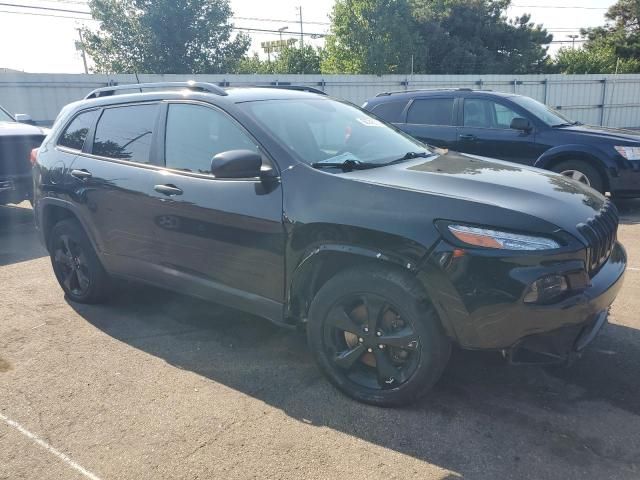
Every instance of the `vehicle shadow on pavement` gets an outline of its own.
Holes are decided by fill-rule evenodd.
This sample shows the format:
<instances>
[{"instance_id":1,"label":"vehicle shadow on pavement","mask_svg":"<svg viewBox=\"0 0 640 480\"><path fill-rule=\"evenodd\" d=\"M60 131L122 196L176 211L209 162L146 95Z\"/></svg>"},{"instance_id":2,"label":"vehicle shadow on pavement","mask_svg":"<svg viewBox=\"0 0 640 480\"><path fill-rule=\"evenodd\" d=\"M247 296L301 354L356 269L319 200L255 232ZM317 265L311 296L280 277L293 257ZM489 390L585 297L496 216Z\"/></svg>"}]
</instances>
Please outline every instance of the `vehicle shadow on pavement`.
<instances>
[{"instance_id":1,"label":"vehicle shadow on pavement","mask_svg":"<svg viewBox=\"0 0 640 480\"><path fill-rule=\"evenodd\" d=\"M0 266L26 261L42 257L47 255L45 248L41 245L34 227L33 212L29 207L6 205L0 205Z\"/></svg>"},{"instance_id":2,"label":"vehicle shadow on pavement","mask_svg":"<svg viewBox=\"0 0 640 480\"><path fill-rule=\"evenodd\" d=\"M119 292L111 304L103 306L70 305L89 322L110 336L157 357L178 368L190 371L265 402L299 421L315 426L327 427L475 479L516 478L583 478L586 470L592 478L637 478L640 461L640 386L636 371L640 361L640 330L610 324L582 359L569 368L552 370L535 367L509 367L495 354L456 351L441 381L427 397L414 406L398 409L384 409L362 405L340 394L325 380L314 364L302 333L277 328L266 321L216 305L143 286L132 285L126 292Z\"/></svg>"}]
</instances>

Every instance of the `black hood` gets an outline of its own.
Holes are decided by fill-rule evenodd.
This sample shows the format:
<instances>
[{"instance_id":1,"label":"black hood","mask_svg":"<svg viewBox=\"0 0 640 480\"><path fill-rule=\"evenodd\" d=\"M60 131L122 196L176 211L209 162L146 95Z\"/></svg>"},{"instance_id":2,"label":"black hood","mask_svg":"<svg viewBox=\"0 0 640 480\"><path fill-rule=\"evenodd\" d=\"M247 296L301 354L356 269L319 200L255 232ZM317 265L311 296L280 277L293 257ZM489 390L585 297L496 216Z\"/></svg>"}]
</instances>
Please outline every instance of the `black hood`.
<instances>
[{"instance_id":1,"label":"black hood","mask_svg":"<svg viewBox=\"0 0 640 480\"><path fill-rule=\"evenodd\" d=\"M578 236L575 225L595 215L604 206L605 198L593 189L558 174L547 171L506 162L453 152L449 152L433 158L416 160L386 167L350 172L346 176L371 183L441 196L451 197L494 206L535 217ZM500 223L497 217L496 225Z\"/></svg>"},{"instance_id":2,"label":"black hood","mask_svg":"<svg viewBox=\"0 0 640 480\"><path fill-rule=\"evenodd\" d=\"M629 130L613 128L585 125L571 125L573 126L559 127L554 127L565 132L569 132L580 135L585 135L618 144L627 145L631 143L635 143L640 144L640 132Z\"/></svg>"}]
</instances>

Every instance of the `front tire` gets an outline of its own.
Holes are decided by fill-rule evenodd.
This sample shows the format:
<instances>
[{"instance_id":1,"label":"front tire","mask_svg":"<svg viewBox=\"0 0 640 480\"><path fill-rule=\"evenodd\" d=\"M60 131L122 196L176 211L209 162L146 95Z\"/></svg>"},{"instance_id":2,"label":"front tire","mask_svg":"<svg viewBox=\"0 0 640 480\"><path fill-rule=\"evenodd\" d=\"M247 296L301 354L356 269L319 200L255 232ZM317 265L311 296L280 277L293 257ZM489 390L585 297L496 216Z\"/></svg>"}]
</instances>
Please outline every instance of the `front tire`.
<instances>
[{"instance_id":1,"label":"front tire","mask_svg":"<svg viewBox=\"0 0 640 480\"><path fill-rule=\"evenodd\" d=\"M591 187L592 188L603 194L605 193L604 180L596 168L581 160L567 160L559 163L552 168L553 171Z\"/></svg>"},{"instance_id":2,"label":"front tire","mask_svg":"<svg viewBox=\"0 0 640 480\"><path fill-rule=\"evenodd\" d=\"M60 285L69 299L77 303L92 304L102 303L108 298L110 291L110 283L108 275L99 260L85 232L77 220L73 219L66 219L55 224L50 234L49 243L49 249L53 270Z\"/></svg>"},{"instance_id":3,"label":"front tire","mask_svg":"<svg viewBox=\"0 0 640 480\"><path fill-rule=\"evenodd\" d=\"M435 311L414 279L401 272L368 267L349 270L338 274L321 287L311 304L307 329L308 343L321 370L336 387L349 396L361 402L384 407L405 405L413 402L428 392L440 377L450 356L451 344L443 332Z\"/></svg>"}]
</instances>

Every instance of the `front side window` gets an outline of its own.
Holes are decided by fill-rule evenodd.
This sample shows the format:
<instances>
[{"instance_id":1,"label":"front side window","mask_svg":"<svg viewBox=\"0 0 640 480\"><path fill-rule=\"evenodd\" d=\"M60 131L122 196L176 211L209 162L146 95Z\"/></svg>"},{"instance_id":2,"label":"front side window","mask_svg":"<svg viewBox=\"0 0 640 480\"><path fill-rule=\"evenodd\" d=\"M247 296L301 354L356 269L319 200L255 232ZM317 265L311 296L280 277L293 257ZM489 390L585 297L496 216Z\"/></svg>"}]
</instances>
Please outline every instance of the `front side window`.
<instances>
[{"instance_id":1,"label":"front side window","mask_svg":"<svg viewBox=\"0 0 640 480\"><path fill-rule=\"evenodd\" d=\"M58 140L58 145L64 147L75 150L81 151L88 133L99 113L99 110L92 110L78 115L72 120Z\"/></svg>"},{"instance_id":2,"label":"front side window","mask_svg":"<svg viewBox=\"0 0 640 480\"><path fill-rule=\"evenodd\" d=\"M217 110L202 106L190 104L170 104L168 111L165 141L165 161L168 168L203 174L210 174L212 157L220 153L233 150L251 150L257 153L258 149L254 142L225 114Z\"/></svg>"},{"instance_id":3,"label":"front side window","mask_svg":"<svg viewBox=\"0 0 640 480\"><path fill-rule=\"evenodd\" d=\"M509 129L513 118L522 117L521 115L506 106L491 100L470 98L464 100L464 126L471 127L498 129Z\"/></svg>"},{"instance_id":4,"label":"front side window","mask_svg":"<svg viewBox=\"0 0 640 480\"><path fill-rule=\"evenodd\" d=\"M549 126L555 126L575 123L570 119L557 111L529 97L519 96L510 97L510 100L528 111Z\"/></svg>"},{"instance_id":5,"label":"front side window","mask_svg":"<svg viewBox=\"0 0 640 480\"><path fill-rule=\"evenodd\" d=\"M449 126L453 125L453 110L454 98L433 98L431 99L417 99L412 104L407 115L407 123L415 124L430 125Z\"/></svg>"},{"instance_id":6,"label":"front side window","mask_svg":"<svg viewBox=\"0 0 640 480\"><path fill-rule=\"evenodd\" d=\"M92 153L99 156L130 161L138 163L150 163L150 151L154 127L158 110L158 105L152 104L127 106L105 109L97 124Z\"/></svg>"},{"instance_id":7,"label":"front side window","mask_svg":"<svg viewBox=\"0 0 640 480\"><path fill-rule=\"evenodd\" d=\"M383 164L403 157L408 152L429 152L423 144L381 122L376 118L348 104L326 98L273 100L247 102L238 105L278 141L290 151L301 161L310 164L317 162L334 162L349 160L378 164Z\"/></svg>"}]
</instances>

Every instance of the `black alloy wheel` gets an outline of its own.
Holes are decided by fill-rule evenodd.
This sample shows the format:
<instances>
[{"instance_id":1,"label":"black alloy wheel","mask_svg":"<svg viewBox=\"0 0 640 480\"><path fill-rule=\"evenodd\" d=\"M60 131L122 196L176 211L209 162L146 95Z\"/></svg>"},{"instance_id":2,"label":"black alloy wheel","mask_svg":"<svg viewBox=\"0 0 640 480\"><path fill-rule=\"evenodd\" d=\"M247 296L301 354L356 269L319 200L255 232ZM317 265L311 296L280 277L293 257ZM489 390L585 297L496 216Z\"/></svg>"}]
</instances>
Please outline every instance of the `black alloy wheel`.
<instances>
[{"instance_id":1,"label":"black alloy wheel","mask_svg":"<svg viewBox=\"0 0 640 480\"><path fill-rule=\"evenodd\" d=\"M56 278L70 300L80 303L100 303L106 299L110 292L110 280L98 258L86 234L76 219L66 219L54 225L49 236L49 249L52 265Z\"/></svg>"},{"instance_id":2,"label":"black alloy wheel","mask_svg":"<svg viewBox=\"0 0 640 480\"><path fill-rule=\"evenodd\" d=\"M89 289L91 285L89 269L87 262L87 258L80 245L67 235L61 235L56 240L53 253L54 263L54 270L59 274L59 278L61 278L64 289L75 296L84 296Z\"/></svg>"},{"instance_id":3,"label":"black alloy wheel","mask_svg":"<svg viewBox=\"0 0 640 480\"><path fill-rule=\"evenodd\" d=\"M344 271L327 281L320 289L311 303L307 328L308 343L320 368L330 381L343 392L359 401L379 406L397 406L410 403L427 393L441 375L450 355L451 343L444 333L436 313L416 279L407 273L378 266L367 266Z\"/></svg>"},{"instance_id":4,"label":"black alloy wheel","mask_svg":"<svg viewBox=\"0 0 640 480\"><path fill-rule=\"evenodd\" d=\"M348 379L361 386L373 389L388 389L396 387L407 381L416 370L419 359L419 337L408 319L403 318L398 312L398 308L389 303L385 298L371 293L355 293L341 298L329 312L324 327L324 338L325 352Z\"/></svg>"}]
</instances>

